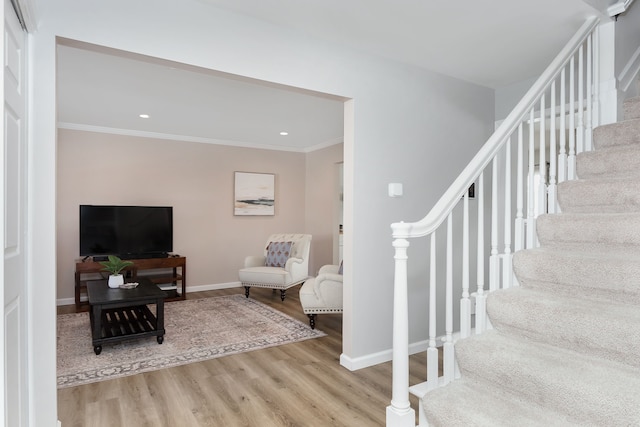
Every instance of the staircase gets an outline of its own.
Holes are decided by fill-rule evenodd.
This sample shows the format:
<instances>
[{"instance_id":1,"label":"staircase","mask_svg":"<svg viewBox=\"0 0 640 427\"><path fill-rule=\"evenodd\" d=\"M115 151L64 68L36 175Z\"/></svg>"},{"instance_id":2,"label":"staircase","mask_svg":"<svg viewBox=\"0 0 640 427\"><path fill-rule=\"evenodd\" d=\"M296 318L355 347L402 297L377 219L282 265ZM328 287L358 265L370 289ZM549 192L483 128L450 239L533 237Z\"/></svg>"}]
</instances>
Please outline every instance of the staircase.
<instances>
[{"instance_id":1,"label":"staircase","mask_svg":"<svg viewBox=\"0 0 640 427\"><path fill-rule=\"evenodd\" d=\"M558 198L562 213L538 216L536 226L540 247L516 252L513 258L513 268L520 286L491 292L487 299L487 311L493 330L455 342L455 353L461 377L446 386L429 391L422 400L423 414L430 425L457 426L621 426L640 425L640 97L624 102L625 121L598 127L593 130L594 151L581 153L576 157L578 180L561 182L558 186Z\"/></svg>"}]
</instances>

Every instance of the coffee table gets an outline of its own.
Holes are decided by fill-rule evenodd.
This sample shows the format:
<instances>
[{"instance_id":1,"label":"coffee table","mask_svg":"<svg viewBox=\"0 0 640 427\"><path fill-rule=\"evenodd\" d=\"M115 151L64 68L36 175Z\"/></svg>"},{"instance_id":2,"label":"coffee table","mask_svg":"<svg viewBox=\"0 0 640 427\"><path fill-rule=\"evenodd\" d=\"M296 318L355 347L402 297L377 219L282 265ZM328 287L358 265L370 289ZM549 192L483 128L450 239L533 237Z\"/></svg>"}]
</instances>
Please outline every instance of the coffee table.
<instances>
[{"instance_id":1,"label":"coffee table","mask_svg":"<svg viewBox=\"0 0 640 427\"><path fill-rule=\"evenodd\" d=\"M109 288L106 282L93 282L87 284L87 291L90 308L90 318L92 333L92 342L96 356L101 353L103 344L156 335L158 344L162 344L165 332L164 327L164 300L167 294L147 279L138 276L137 280L139 285L134 289ZM148 305L155 305L156 309L155 315L150 309Z\"/></svg>"}]
</instances>

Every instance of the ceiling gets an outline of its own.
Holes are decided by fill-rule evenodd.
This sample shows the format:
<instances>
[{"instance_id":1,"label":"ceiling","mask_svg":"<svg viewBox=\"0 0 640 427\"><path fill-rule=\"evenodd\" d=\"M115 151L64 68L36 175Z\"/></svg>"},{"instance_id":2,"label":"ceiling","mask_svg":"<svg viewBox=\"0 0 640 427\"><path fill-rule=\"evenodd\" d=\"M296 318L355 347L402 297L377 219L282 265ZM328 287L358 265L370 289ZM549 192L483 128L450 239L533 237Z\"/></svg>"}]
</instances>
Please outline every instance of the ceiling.
<instances>
[{"instance_id":1,"label":"ceiling","mask_svg":"<svg viewBox=\"0 0 640 427\"><path fill-rule=\"evenodd\" d=\"M60 127L142 135L234 145L296 151L307 151L341 142L343 133L343 99L249 80L183 65L68 41L61 44L58 51L58 118ZM211 6L296 30L311 36L401 62L428 69L487 87L497 88L528 79L539 74L586 19L598 11L582 0L326 0L313 2L296 0L197 0ZM615 1L589 0L591 4L602 9ZM150 115L148 119L139 118L142 113Z\"/></svg>"},{"instance_id":2,"label":"ceiling","mask_svg":"<svg viewBox=\"0 0 640 427\"><path fill-rule=\"evenodd\" d=\"M58 127L65 128L248 147L294 151L308 151L342 142L343 130L343 100L336 97L268 84L212 71L72 41L63 41L58 47L58 97ZM150 118L140 118L139 114L147 114ZM279 132L288 132L285 137Z\"/></svg>"}]
</instances>

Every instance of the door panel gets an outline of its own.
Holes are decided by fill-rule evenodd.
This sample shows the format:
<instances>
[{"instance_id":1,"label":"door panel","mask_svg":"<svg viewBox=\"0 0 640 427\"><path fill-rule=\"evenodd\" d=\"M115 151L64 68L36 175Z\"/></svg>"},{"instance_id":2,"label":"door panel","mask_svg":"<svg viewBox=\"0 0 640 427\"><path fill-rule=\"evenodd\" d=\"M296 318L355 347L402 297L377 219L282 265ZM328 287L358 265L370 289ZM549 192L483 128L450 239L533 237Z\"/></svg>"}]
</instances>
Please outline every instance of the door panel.
<instances>
[{"instance_id":1,"label":"door panel","mask_svg":"<svg viewBox=\"0 0 640 427\"><path fill-rule=\"evenodd\" d=\"M3 195L4 213L3 235L4 246L3 303L4 311L3 321L4 345L4 420L6 426L28 426L28 337L26 299L27 291L26 268L26 192L27 184L26 163L26 146L27 142L25 120L26 115L25 68L25 36L9 0L5 0L4 11L4 65L2 70L4 83L3 124L4 159L3 170L4 191Z\"/></svg>"}]
</instances>

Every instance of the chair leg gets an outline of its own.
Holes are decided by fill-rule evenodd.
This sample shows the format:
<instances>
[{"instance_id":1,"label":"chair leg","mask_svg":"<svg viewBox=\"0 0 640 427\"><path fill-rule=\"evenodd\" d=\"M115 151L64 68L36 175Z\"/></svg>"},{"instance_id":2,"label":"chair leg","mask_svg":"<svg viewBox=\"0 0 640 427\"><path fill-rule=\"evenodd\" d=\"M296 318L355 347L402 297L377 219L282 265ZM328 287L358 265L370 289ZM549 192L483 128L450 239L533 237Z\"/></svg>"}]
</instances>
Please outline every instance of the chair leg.
<instances>
[{"instance_id":1,"label":"chair leg","mask_svg":"<svg viewBox=\"0 0 640 427\"><path fill-rule=\"evenodd\" d=\"M311 329L315 329L315 321L316 315L315 313L313 314L308 314Z\"/></svg>"},{"instance_id":2,"label":"chair leg","mask_svg":"<svg viewBox=\"0 0 640 427\"><path fill-rule=\"evenodd\" d=\"M285 300L285 296L286 290L280 290L281 294L281 300L283 301Z\"/></svg>"},{"instance_id":3,"label":"chair leg","mask_svg":"<svg viewBox=\"0 0 640 427\"><path fill-rule=\"evenodd\" d=\"M249 298L250 291L250 287L248 286L244 286L245 290L245 294L246 298Z\"/></svg>"}]
</instances>

